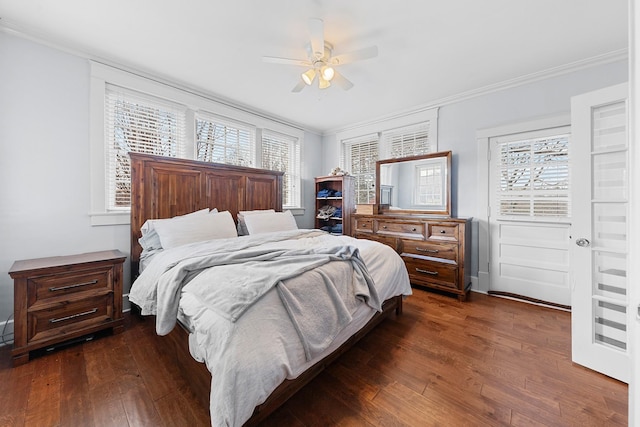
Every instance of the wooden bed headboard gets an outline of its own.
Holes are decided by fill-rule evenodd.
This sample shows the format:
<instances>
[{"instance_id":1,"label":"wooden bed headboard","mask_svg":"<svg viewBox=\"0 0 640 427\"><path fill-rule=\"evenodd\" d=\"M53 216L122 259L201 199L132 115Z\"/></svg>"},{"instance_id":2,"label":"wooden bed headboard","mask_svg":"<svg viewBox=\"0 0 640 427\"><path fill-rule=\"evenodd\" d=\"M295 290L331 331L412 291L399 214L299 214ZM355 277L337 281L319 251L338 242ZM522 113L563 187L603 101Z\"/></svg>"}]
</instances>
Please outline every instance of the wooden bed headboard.
<instances>
[{"instance_id":1,"label":"wooden bed headboard","mask_svg":"<svg viewBox=\"0 0 640 427\"><path fill-rule=\"evenodd\" d=\"M168 218L206 208L216 208L220 211L229 211L237 222L237 212L246 210L269 209L282 210L282 182L283 172L151 155L130 152L131 164L131 250L132 278L137 276L140 256L142 249L137 241L141 236L140 230L146 219L155 219Z\"/></svg>"}]
</instances>

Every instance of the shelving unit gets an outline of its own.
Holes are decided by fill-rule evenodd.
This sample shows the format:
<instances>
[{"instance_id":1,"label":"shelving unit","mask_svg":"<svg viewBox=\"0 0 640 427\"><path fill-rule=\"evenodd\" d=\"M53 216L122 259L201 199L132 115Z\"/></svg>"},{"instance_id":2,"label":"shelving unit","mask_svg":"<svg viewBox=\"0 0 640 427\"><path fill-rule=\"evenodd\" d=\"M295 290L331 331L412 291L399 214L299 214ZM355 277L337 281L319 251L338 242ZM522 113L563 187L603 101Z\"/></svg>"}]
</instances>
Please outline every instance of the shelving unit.
<instances>
[{"instance_id":1,"label":"shelving unit","mask_svg":"<svg viewBox=\"0 0 640 427\"><path fill-rule=\"evenodd\" d=\"M331 176L319 177L315 178L316 210L315 228L321 229L326 226L331 233L338 234L351 235L351 216L354 212L355 207L354 200L354 179L350 176L335 176ZM319 216L320 210L326 206L332 206L335 208L341 208L341 216L333 215L326 219ZM328 190L329 194L325 196L320 192ZM340 192L341 195L335 196L336 192ZM339 225L342 225L342 231L339 230Z\"/></svg>"}]
</instances>

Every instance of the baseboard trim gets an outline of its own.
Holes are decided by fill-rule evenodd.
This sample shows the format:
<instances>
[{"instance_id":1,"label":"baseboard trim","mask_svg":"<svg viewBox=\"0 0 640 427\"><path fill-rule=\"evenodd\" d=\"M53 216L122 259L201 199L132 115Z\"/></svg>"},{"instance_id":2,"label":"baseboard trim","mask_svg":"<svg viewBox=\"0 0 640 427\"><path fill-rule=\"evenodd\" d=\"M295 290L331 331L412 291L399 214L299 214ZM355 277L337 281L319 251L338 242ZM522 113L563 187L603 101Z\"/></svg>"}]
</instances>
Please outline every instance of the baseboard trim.
<instances>
[{"instance_id":1,"label":"baseboard trim","mask_svg":"<svg viewBox=\"0 0 640 427\"><path fill-rule=\"evenodd\" d=\"M571 306L549 302L508 292L498 291L492 291L490 290L486 293L491 296L495 296L533 304L566 311L571 311Z\"/></svg>"}]
</instances>

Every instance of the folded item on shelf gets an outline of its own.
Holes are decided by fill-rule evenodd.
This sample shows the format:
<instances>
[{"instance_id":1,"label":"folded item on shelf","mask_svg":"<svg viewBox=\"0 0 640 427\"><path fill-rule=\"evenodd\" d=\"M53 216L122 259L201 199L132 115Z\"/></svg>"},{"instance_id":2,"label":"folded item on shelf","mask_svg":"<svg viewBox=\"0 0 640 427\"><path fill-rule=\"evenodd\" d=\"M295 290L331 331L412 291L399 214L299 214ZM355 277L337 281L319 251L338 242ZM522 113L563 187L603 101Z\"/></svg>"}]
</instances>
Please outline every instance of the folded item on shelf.
<instances>
[{"instance_id":1,"label":"folded item on shelf","mask_svg":"<svg viewBox=\"0 0 640 427\"><path fill-rule=\"evenodd\" d=\"M317 198L324 198L333 197L335 191L330 189L320 189L317 194Z\"/></svg>"},{"instance_id":2,"label":"folded item on shelf","mask_svg":"<svg viewBox=\"0 0 640 427\"><path fill-rule=\"evenodd\" d=\"M335 211L332 216L338 218L342 218L342 208L340 207L338 207Z\"/></svg>"},{"instance_id":3,"label":"folded item on shelf","mask_svg":"<svg viewBox=\"0 0 640 427\"><path fill-rule=\"evenodd\" d=\"M317 218L322 219L329 219L335 212L337 208L334 206L329 205L325 205L319 209L319 211L317 215Z\"/></svg>"}]
</instances>

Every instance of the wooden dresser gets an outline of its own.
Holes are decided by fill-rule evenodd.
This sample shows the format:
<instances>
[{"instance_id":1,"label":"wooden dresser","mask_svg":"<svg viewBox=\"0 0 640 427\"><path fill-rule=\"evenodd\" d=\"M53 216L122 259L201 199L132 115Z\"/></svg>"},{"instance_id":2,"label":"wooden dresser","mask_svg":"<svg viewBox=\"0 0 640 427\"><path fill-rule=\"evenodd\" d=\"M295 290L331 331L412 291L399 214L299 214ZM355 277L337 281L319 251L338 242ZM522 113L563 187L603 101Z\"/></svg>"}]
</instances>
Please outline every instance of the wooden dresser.
<instances>
[{"instance_id":1,"label":"wooden dresser","mask_svg":"<svg viewBox=\"0 0 640 427\"><path fill-rule=\"evenodd\" d=\"M412 284L436 289L457 295L459 300L464 301L471 286L469 271L471 223L471 219L451 218L438 218L414 215L365 215L355 214L354 219L354 237L375 240L390 246L400 254L406 265Z\"/></svg>"},{"instance_id":2,"label":"wooden dresser","mask_svg":"<svg viewBox=\"0 0 640 427\"><path fill-rule=\"evenodd\" d=\"M75 255L16 261L8 272L14 280L14 347L12 353L14 366L28 362L30 351L46 347L112 327L115 334L123 329L122 301L122 287L123 263L127 256L117 250L112 250Z\"/></svg>"}]
</instances>

